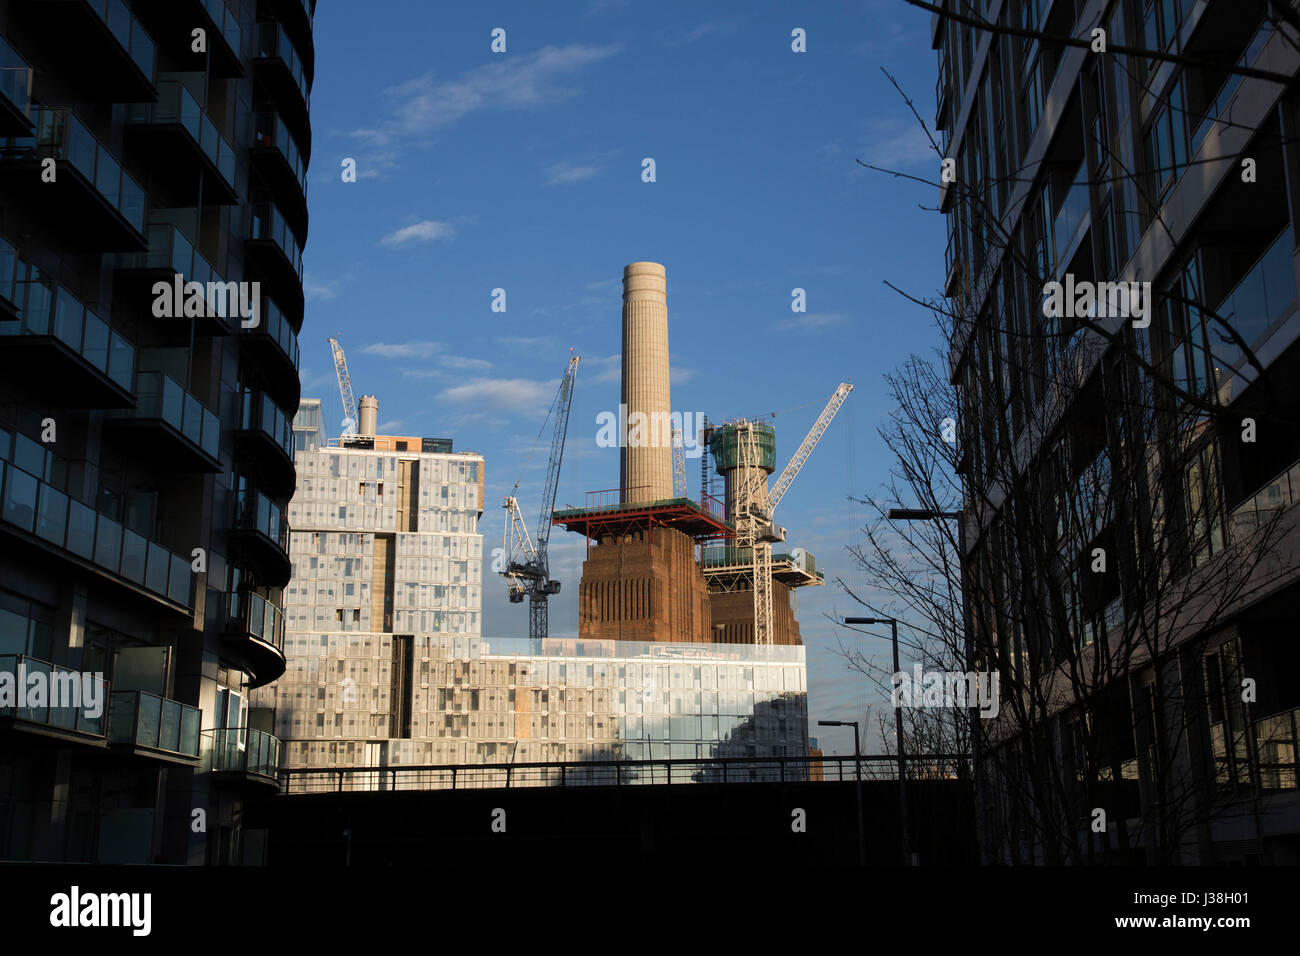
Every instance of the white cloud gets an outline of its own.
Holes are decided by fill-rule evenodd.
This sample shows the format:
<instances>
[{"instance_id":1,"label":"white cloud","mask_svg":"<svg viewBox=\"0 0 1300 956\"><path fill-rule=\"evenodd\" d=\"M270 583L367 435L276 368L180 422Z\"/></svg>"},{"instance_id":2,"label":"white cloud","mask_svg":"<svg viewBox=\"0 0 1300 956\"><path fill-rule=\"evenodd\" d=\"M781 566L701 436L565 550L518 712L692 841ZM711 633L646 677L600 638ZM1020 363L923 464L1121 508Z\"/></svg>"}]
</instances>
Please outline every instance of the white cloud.
<instances>
[{"instance_id":1,"label":"white cloud","mask_svg":"<svg viewBox=\"0 0 1300 956\"><path fill-rule=\"evenodd\" d=\"M544 185L570 185L590 178L596 175L601 169L598 165L591 164L577 165L564 160L551 166L548 171Z\"/></svg>"},{"instance_id":2,"label":"white cloud","mask_svg":"<svg viewBox=\"0 0 1300 956\"><path fill-rule=\"evenodd\" d=\"M558 381L539 381L523 379L508 379L476 378L466 383L443 390L438 396L439 400L462 404L474 404L482 407L502 410L531 411L549 406Z\"/></svg>"},{"instance_id":3,"label":"white cloud","mask_svg":"<svg viewBox=\"0 0 1300 956\"><path fill-rule=\"evenodd\" d=\"M338 294L337 288L338 284L337 280L328 282L319 282L310 277L305 277L303 284L304 296L309 300L328 300L336 298Z\"/></svg>"},{"instance_id":4,"label":"white cloud","mask_svg":"<svg viewBox=\"0 0 1300 956\"><path fill-rule=\"evenodd\" d=\"M824 313L798 313L787 319L776 324L776 329L787 330L802 330L807 331L835 326L848 320L848 316L842 313L828 312Z\"/></svg>"},{"instance_id":5,"label":"white cloud","mask_svg":"<svg viewBox=\"0 0 1300 956\"><path fill-rule=\"evenodd\" d=\"M486 371L492 367L492 363L486 360L469 357L450 355L438 357L439 364L445 368L467 370Z\"/></svg>"},{"instance_id":6,"label":"white cloud","mask_svg":"<svg viewBox=\"0 0 1300 956\"><path fill-rule=\"evenodd\" d=\"M387 148L400 141L423 136L477 111L508 109L536 109L562 102L577 95L579 90L562 82L587 67L611 56L618 50L617 46L594 46L572 44L559 47L549 45L533 53L501 57L466 72L456 79L438 83L427 73L383 92L396 103L390 117L374 127L355 130L356 137L376 148Z\"/></svg>"},{"instance_id":7,"label":"white cloud","mask_svg":"<svg viewBox=\"0 0 1300 956\"><path fill-rule=\"evenodd\" d=\"M403 425L403 419L396 419L379 423L376 427L376 431L382 434L390 434Z\"/></svg>"},{"instance_id":8,"label":"white cloud","mask_svg":"<svg viewBox=\"0 0 1300 956\"><path fill-rule=\"evenodd\" d=\"M882 119L871 122L869 130L869 138L864 144L861 151L863 161L887 169L902 169L924 163L937 163L938 157L931 145L925 131L910 116L907 120Z\"/></svg>"},{"instance_id":9,"label":"white cloud","mask_svg":"<svg viewBox=\"0 0 1300 956\"><path fill-rule=\"evenodd\" d=\"M455 232L454 227L448 223L431 220L426 220L401 228L385 236L380 240L380 244L387 247L396 247L412 241L431 241L437 239L451 238Z\"/></svg>"},{"instance_id":10,"label":"white cloud","mask_svg":"<svg viewBox=\"0 0 1300 956\"><path fill-rule=\"evenodd\" d=\"M429 358L439 347L438 343L426 341L420 342L392 343L381 342L368 345L362 348L363 353L375 355L386 358Z\"/></svg>"}]
</instances>

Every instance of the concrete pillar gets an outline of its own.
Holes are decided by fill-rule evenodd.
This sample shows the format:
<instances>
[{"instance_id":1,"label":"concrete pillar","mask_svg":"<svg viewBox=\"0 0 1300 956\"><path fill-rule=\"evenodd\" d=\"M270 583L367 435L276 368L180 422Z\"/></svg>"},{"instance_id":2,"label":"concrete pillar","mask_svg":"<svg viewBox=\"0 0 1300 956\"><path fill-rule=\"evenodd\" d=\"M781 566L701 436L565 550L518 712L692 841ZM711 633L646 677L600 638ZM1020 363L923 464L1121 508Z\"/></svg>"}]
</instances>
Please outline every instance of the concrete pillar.
<instances>
[{"instance_id":1,"label":"concrete pillar","mask_svg":"<svg viewBox=\"0 0 1300 956\"><path fill-rule=\"evenodd\" d=\"M668 422L671 413L666 297L666 271L663 265L652 262L634 262L625 267L623 280L621 401L627 411L621 438L620 473L621 502L626 503L667 499L673 497L672 454Z\"/></svg>"}]
</instances>

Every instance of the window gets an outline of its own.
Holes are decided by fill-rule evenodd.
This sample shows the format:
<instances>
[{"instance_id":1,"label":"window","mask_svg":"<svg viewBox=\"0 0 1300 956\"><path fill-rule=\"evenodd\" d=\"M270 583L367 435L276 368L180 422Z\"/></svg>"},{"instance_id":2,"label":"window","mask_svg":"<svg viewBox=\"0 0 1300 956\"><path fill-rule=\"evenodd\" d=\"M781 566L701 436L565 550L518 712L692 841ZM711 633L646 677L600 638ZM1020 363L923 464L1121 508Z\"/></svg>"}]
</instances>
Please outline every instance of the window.
<instances>
[{"instance_id":1,"label":"window","mask_svg":"<svg viewBox=\"0 0 1300 956\"><path fill-rule=\"evenodd\" d=\"M1186 126L1183 106L1182 81L1173 85L1167 100L1156 113L1146 137L1146 156L1154 190L1154 200L1157 205L1163 202L1168 191L1177 180L1186 166L1187 160Z\"/></svg>"}]
</instances>

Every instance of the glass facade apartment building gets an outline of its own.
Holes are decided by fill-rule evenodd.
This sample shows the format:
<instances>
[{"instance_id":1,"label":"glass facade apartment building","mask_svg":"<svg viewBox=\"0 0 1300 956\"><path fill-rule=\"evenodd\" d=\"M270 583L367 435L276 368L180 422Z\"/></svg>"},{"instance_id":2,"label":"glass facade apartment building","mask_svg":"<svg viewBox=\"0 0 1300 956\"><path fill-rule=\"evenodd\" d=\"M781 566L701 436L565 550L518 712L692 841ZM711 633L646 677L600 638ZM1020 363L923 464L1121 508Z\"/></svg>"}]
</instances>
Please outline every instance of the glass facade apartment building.
<instances>
[{"instance_id":1,"label":"glass facade apartment building","mask_svg":"<svg viewBox=\"0 0 1300 956\"><path fill-rule=\"evenodd\" d=\"M980 665L1001 673L1004 716L982 733L981 824L991 858L1010 861L1300 862L1296 663L1300 562L1300 343L1296 305L1300 159L1294 78L1300 69L1294 31L1265 3L1179 0L985 0L946 6L931 22L939 63L936 116L944 156L955 160L955 180L940 187L948 228L944 293L951 320L950 368L960 410L970 638ZM1059 309L1049 283L1098 292ZM999 32L953 18L952 11L1024 34ZM1121 283L1146 299L1118 297L1100 283ZM1094 808L1106 809L1105 833L1091 829ZM1143 53L1100 52L1097 29L1106 44Z\"/></svg>"},{"instance_id":2,"label":"glass facade apartment building","mask_svg":"<svg viewBox=\"0 0 1300 956\"><path fill-rule=\"evenodd\" d=\"M314 66L312 0L9 0L0 3L0 577L0 676L37 673L82 687L81 697L40 700L0 696L0 860L196 864L258 862L263 835L241 829L241 810L249 796L274 792L279 742L249 713L249 691L284 671L281 600L290 569L284 512L295 484L291 422L299 401L298 336L303 320L302 249L307 237L306 172L310 151L309 96ZM202 282L206 307L189 316L159 317L157 283ZM209 283L258 285L256 325L217 303Z\"/></svg>"}]
</instances>

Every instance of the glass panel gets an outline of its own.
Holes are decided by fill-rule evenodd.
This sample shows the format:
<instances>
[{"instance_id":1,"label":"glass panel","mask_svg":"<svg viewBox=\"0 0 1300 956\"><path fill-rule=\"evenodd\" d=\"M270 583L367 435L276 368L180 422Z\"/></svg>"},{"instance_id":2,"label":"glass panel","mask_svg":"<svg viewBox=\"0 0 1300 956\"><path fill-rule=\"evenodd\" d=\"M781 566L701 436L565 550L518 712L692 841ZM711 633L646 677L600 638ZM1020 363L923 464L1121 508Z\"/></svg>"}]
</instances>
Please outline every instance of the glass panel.
<instances>
[{"instance_id":1,"label":"glass panel","mask_svg":"<svg viewBox=\"0 0 1300 956\"><path fill-rule=\"evenodd\" d=\"M123 0L108 0L105 20L110 30L124 48L129 48L131 27L131 15Z\"/></svg>"},{"instance_id":2,"label":"glass panel","mask_svg":"<svg viewBox=\"0 0 1300 956\"><path fill-rule=\"evenodd\" d=\"M178 751L191 756L197 756L199 751L200 710L186 705L182 710L179 737Z\"/></svg>"},{"instance_id":3,"label":"glass panel","mask_svg":"<svg viewBox=\"0 0 1300 956\"><path fill-rule=\"evenodd\" d=\"M92 508L74 499L69 502L67 525L66 547L74 553L88 560L93 558L96 511Z\"/></svg>"},{"instance_id":4,"label":"glass panel","mask_svg":"<svg viewBox=\"0 0 1300 956\"><path fill-rule=\"evenodd\" d=\"M139 717L137 728L136 742L142 746L158 747L161 721L161 699L151 694L139 693Z\"/></svg>"},{"instance_id":5,"label":"glass panel","mask_svg":"<svg viewBox=\"0 0 1300 956\"><path fill-rule=\"evenodd\" d=\"M95 182L95 164L97 143L86 127L74 116L68 113L67 126L68 134L66 158L91 182Z\"/></svg>"},{"instance_id":6,"label":"glass panel","mask_svg":"<svg viewBox=\"0 0 1300 956\"><path fill-rule=\"evenodd\" d=\"M5 480L5 494L3 510L4 520L27 531L33 530L39 482L35 477L13 466L6 469Z\"/></svg>"},{"instance_id":7,"label":"glass panel","mask_svg":"<svg viewBox=\"0 0 1300 956\"><path fill-rule=\"evenodd\" d=\"M56 299L54 313L54 335L71 348L79 352L82 344L82 325L85 308L65 287L59 287Z\"/></svg>"},{"instance_id":8,"label":"glass panel","mask_svg":"<svg viewBox=\"0 0 1300 956\"><path fill-rule=\"evenodd\" d=\"M123 529L123 541L121 567L121 574L136 583L144 584L147 540L135 532L128 529Z\"/></svg>"},{"instance_id":9,"label":"glass panel","mask_svg":"<svg viewBox=\"0 0 1300 956\"><path fill-rule=\"evenodd\" d=\"M197 398L187 393L184 397L184 408L183 431L187 439L196 445L201 445L202 415L203 409Z\"/></svg>"},{"instance_id":10,"label":"glass panel","mask_svg":"<svg viewBox=\"0 0 1300 956\"><path fill-rule=\"evenodd\" d=\"M78 729L84 732L103 735L104 731L108 707L108 685L106 681L96 677L87 677L83 675L82 680L91 682L94 688L93 699L99 702L100 712L97 716L91 716L88 708L80 708L77 725Z\"/></svg>"},{"instance_id":11,"label":"glass panel","mask_svg":"<svg viewBox=\"0 0 1300 956\"><path fill-rule=\"evenodd\" d=\"M47 693L46 698L46 704L42 706L17 707L17 718L40 723L47 723L50 715L48 703L49 697ZM32 674L45 674L47 688L53 668L51 664L25 656L21 661L29 681Z\"/></svg>"},{"instance_id":12,"label":"glass panel","mask_svg":"<svg viewBox=\"0 0 1300 956\"><path fill-rule=\"evenodd\" d=\"M170 559L170 570L167 594L170 599L186 606L190 605L192 565L180 556L172 555Z\"/></svg>"},{"instance_id":13,"label":"glass panel","mask_svg":"<svg viewBox=\"0 0 1300 956\"><path fill-rule=\"evenodd\" d=\"M126 340L116 333L111 333L108 369L109 377L120 386L129 390L134 366L134 349Z\"/></svg>"},{"instance_id":14,"label":"glass panel","mask_svg":"<svg viewBox=\"0 0 1300 956\"><path fill-rule=\"evenodd\" d=\"M108 733L109 741L116 743L134 743L134 726L138 693L116 691L111 694Z\"/></svg>"},{"instance_id":15,"label":"glass panel","mask_svg":"<svg viewBox=\"0 0 1300 956\"><path fill-rule=\"evenodd\" d=\"M115 573L119 571L121 558L122 526L115 521L100 514L97 523L94 561L98 564Z\"/></svg>"},{"instance_id":16,"label":"glass panel","mask_svg":"<svg viewBox=\"0 0 1300 956\"><path fill-rule=\"evenodd\" d=\"M182 705L176 701L168 699L162 702L159 744L160 749L175 752L179 752L181 713Z\"/></svg>"},{"instance_id":17,"label":"glass panel","mask_svg":"<svg viewBox=\"0 0 1300 956\"><path fill-rule=\"evenodd\" d=\"M146 584L148 588L158 594L163 595L167 594L168 588L168 577L171 555L166 549L155 543L150 542L148 548L148 570Z\"/></svg>"},{"instance_id":18,"label":"glass panel","mask_svg":"<svg viewBox=\"0 0 1300 956\"><path fill-rule=\"evenodd\" d=\"M144 191L129 174L123 173L121 177L121 198L119 204L119 210L137 232L143 232L145 216L145 195Z\"/></svg>"},{"instance_id":19,"label":"glass panel","mask_svg":"<svg viewBox=\"0 0 1300 956\"><path fill-rule=\"evenodd\" d=\"M86 313L82 354L90 364L103 373L107 369L109 345L109 328L102 320L90 313Z\"/></svg>"},{"instance_id":20,"label":"glass panel","mask_svg":"<svg viewBox=\"0 0 1300 956\"><path fill-rule=\"evenodd\" d=\"M214 458L219 458L220 421L214 414L205 408L203 412L202 447L207 454Z\"/></svg>"},{"instance_id":21,"label":"glass panel","mask_svg":"<svg viewBox=\"0 0 1300 956\"><path fill-rule=\"evenodd\" d=\"M40 493L40 506L35 530L38 535L60 546L63 545L67 522L68 496L48 485L42 485Z\"/></svg>"},{"instance_id":22,"label":"glass panel","mask_svg":"<svg viewBox=\"0 0 1300 956\"><path fill-rule=\"evenodd\" d=\"M122 176L122 170L117 161L101 146L97 151L97 163L95 179L96 187L114 207L118 206Z\"/></svg>"}]
</instances>

